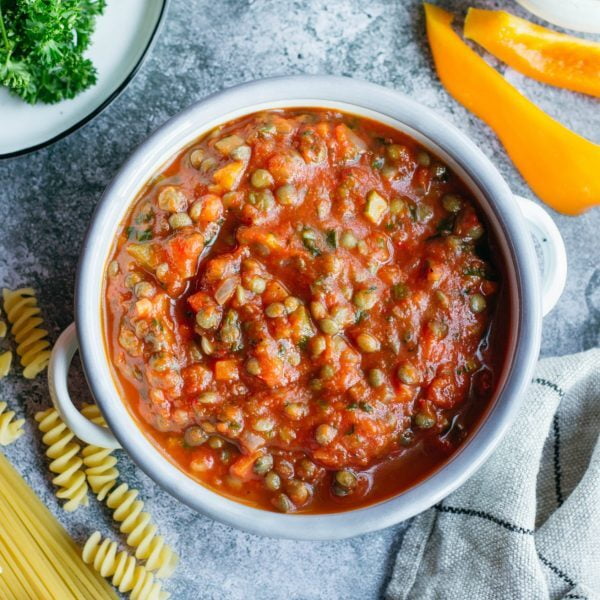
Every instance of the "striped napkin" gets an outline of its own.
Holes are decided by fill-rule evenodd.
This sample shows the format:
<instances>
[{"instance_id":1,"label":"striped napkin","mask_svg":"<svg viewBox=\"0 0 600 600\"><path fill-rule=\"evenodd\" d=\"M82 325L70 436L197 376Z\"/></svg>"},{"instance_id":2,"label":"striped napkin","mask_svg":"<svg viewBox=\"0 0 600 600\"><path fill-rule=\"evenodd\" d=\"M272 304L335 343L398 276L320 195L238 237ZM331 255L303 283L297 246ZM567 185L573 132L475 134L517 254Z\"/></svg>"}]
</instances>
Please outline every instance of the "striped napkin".
<instances>
[{"instance_id":1,"label":"striped napkin","mask_svg":"<svg viewBox=\"0 0 600 600\"><path fill-rule=\"evenodd\" d=\"M487 463L458 490L413 520L403 539L386 593L388 599L451 600L541 599L600 600L600 349L596 348L580 354L541 360L515 424Z\"/></svg>"}]
</instances>

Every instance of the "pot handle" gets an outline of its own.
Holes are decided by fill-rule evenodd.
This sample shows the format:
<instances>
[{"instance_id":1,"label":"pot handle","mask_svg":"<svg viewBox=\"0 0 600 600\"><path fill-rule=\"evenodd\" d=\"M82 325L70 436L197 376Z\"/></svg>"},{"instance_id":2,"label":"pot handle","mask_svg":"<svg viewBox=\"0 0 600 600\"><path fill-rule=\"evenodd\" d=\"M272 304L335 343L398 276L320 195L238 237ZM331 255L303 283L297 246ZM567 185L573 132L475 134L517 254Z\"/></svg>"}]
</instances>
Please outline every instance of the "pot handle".
<instances>
[{"instance_id":1,"label":"pot handle","mask_svg":"<svg viewBox=\"0 0 600 600\"><path fill-rule=\"evenodd\" d=\"M527 222L529 230L537 243L541 256L542 313L545 317L554 307L558 301L565 287L567 270L567 256L565 246L560 231L546 210L531 200L515 195L517 201Z\"/></svg>"},{"instance_id":2,"label":"pot handle","mask_svg":"<svg viewBox=\"0 0 600 600\"><path fill-rule=\"evenodd\" d=\"M61 334L53 348L48 368L48 380L50 395L54 406L66 424L76 436L86 443L109 449L122 448L109 429L93 423L81 414L71 400L67 385L69 369L74 355L78 348L78 343L75 324L71 323Z\"/></svg>"}]
</instances>

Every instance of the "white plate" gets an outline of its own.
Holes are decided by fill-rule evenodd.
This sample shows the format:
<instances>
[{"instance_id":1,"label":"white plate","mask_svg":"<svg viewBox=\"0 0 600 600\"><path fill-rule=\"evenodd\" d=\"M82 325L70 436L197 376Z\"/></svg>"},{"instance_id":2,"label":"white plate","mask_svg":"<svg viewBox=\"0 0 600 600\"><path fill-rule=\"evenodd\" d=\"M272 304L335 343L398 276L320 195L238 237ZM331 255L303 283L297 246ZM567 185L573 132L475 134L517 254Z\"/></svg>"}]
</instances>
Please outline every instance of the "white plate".
<instances>
[{"instance_id":1,"label":"white plate","mask_svg":"<svg viewBox=\"0 0 600 600\"><path fill-rule=\"evenodd\" d=\"M535 15L555 25L572 30L590 33L600 33L600 0L517 0L518 3Z\"/></svg>"},{"instance_id":2,"label":"white plate","mask_svg":"<svg viewBox=\"0 0 600 600\"><path fill-rule=\"evenodd\" d=\"M9 93L6 88L0 86L0 158L6 158L32 151L56 141L80 127L102 111L127 85L139 68L154 40L165 14L168 0L108 0L104 14L97 17L96 26L91 45L85 55L92 60L98 71L98 80L96 84L73 99L50 105L46 104L29 105L20 98Z\"/></svg>"}]
</instances>

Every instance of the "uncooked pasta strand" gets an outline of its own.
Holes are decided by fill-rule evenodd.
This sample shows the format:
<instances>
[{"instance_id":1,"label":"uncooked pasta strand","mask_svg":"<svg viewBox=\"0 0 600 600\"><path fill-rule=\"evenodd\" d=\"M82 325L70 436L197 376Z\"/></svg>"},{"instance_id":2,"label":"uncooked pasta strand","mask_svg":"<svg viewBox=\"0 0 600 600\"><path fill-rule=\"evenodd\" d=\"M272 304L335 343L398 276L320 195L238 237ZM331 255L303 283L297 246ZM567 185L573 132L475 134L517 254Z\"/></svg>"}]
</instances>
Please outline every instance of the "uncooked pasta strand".
<instances>
[{"instance_id":1,"label":"uncooked pasta strand","mask_svg":"<svg viewBox=\"0 0 600 600\"><path fill-rule=\"evenodd\" d=\"M0 578L12 584L6 586L11 592L2 598L58 598L66 600L115 598L114 593L104 580L82 562L78 548L65 531L4 457L0 453L0 562L4 571Z\"/></svg>"},{"instance_id":2,"label":"uncooked pasta strand","mask_svg":"<svg viewBox=\"0 0 600 600\"><path fill-rule=\"evenodd\" d=\"M47 561L44 556L39 556L34 538L24 535L18 519L11 511L10 505L2 498L0 498L0 520L8 525L2 528L2 537L6 544L6 551L14 560L16 568L23 574L36 573L36 567L44 566L44 577L39 579L33 578L28 582L36 589L34 597L43 598L51 598L53 589L60 592L64 597L68 597L69 589L65 587L56 572L51 569L45 568Z\"/></svg>"},{"instance_id":3,"label":"uncooked pasta strand","mask_svg":"<svg viewBox=\"0 0 600 600\"><path fill-rule=\"evenodd\" d=\"M20 568L12 555L6 546L6 542L3 537L0 537L0 556L4 566L2 575L0 581L3 582L10 580L9 590L12 595L16 597L20 595L30 597L35 597L34 590L27 578L24 570Z\"/></svg>"}]
</instances>

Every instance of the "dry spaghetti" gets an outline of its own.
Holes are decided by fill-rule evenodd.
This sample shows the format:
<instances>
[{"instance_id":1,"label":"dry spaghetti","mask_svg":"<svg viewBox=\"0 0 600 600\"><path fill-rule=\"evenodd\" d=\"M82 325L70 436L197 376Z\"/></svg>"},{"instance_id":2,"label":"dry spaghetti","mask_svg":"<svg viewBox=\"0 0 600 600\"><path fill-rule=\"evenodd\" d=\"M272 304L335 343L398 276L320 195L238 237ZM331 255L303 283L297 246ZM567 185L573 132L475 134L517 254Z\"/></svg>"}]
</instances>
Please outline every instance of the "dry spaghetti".
<instances>
[{"instance_id":1,"label":"dry spaghetti","mask_svg":"<svg viewBox=\"0 0 600 600\"><path fill-rule=\"evenodd\" d=\"M3 572L0 576L0 597L4 599L44 598L66 600L79 600L85 598L103 599L117 598L107 582L82 561L78 547L0 452L0 562Z\"/></svg>"}]
</instances>

